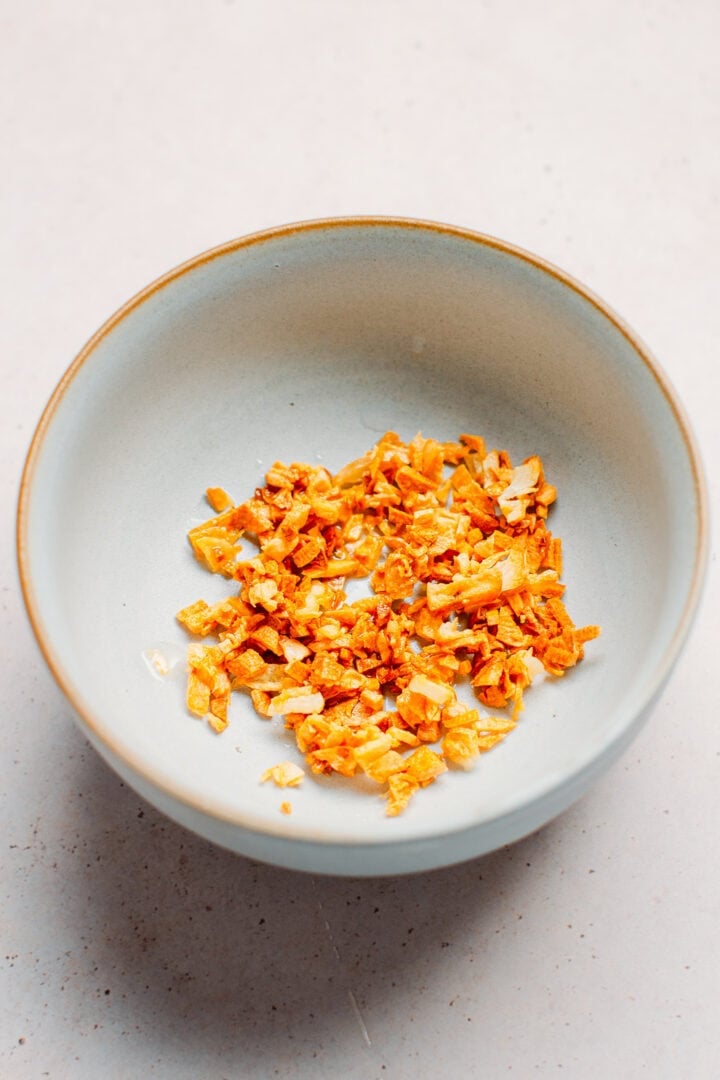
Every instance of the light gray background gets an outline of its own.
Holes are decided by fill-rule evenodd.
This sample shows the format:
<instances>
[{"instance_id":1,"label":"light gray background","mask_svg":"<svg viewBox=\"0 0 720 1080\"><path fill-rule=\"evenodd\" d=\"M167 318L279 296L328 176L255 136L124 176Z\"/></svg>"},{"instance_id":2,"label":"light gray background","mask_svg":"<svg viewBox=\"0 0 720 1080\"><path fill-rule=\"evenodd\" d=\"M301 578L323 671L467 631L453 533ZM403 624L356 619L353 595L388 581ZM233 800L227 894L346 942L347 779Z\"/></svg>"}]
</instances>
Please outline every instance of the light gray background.
<instances>
[{"instance_id":1,"label":"light gray background","mask_svg":"<svg viewBox=\"0 0 720 1080\"><path fill-rule=\"evenodd\" d=\"M477 862L413 878L354 881L305 877L254 864L213 848L164 820L110 774L80 736L33 643L16 583L12 526L20 469L38 414L69 361L105 317L157 274L215 243L265 226L331 214L386 213L422 216L477 228L533 250L575 274L625 316L660 358L688 410L707 463L713 502L717 503L720 183L720 8L715 2L468 2L305 0L301 2L2 2L0 6L1 264L0 576L2 751L0 1074L4 1077L316 1078L494 1077L711 1078L720 1072L719 870L718 593L716 557L690 645L643 733L619 765L575 808L535 837Z\"/></svg>"}]
</instances>

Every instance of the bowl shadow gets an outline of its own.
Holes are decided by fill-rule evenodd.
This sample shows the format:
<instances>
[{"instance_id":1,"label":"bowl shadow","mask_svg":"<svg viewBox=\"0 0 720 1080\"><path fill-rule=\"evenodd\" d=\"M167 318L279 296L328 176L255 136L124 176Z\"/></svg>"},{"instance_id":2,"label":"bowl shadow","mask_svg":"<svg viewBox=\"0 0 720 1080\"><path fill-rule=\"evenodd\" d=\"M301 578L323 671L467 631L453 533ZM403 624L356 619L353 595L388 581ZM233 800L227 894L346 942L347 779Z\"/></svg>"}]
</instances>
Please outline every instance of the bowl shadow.
<instances>
[{"instance_id":1,"label":"bowl shadow","mask_svg":"<svg viewBox=\"0 0 720 1080\"><path fill-rule=\"evenodd\" d=\"M278 1057L278 1040L310 1055L323 1042L345 1040L354 1053L373 1046L367 1013L391 1007L399 988L429 983L436 967L445 971L459 950L465 958L513 914L513 894L529 872L552 857L554 824L512 846L460 865L416 875L375 878L320 877L261 864L219 848L179 827L142 801L88 747L76 782L84 792L82 820L77 822L86 858L72 895L92 909L93 936L83 938L98 984L98 994L111 999L114 1016L127 1033L149 1038L169 1052L211 1057L241 1047L249 1075L269 1075ZM82 910L72 922L83 927Z\"/></svg>"}]
</instances>

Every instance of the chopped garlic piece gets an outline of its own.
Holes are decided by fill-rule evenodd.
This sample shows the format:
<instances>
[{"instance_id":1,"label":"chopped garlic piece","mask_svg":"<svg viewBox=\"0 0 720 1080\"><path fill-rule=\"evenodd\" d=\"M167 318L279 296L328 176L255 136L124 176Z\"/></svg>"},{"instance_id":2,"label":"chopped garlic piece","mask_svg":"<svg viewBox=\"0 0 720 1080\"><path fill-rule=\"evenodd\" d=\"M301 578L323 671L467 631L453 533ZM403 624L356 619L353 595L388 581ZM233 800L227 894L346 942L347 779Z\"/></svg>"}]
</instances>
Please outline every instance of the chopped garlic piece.
<instances>
[{"instance_id":1,"label":"chopped garlic piece","mask_svg":"<svg viewBox=\"0 0 720 1080\"><path fill-rule=\"evenodd\" d=\"M270 768L263 773L261 777L261 783L271 780L279 787L283 788L296 786L301 783L305 775L303 770L296 764L290 761L286 761Z\"/></svg>"}]
</instances>

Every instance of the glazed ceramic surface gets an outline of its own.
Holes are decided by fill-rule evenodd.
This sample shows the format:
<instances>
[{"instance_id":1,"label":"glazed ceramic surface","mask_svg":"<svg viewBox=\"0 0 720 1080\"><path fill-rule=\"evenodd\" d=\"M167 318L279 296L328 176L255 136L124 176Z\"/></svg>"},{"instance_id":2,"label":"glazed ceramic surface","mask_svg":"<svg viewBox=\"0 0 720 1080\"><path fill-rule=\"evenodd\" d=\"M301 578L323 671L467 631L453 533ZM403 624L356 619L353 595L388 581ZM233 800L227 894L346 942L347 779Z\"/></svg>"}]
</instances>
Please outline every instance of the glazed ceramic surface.
<instances>
[{"instance_id":1,"label":"glazed ceramic surface","mask_svg":"<svg viewBox=\"0 0 720 1080\"><path fill-rule=\"evenodd\" d=\"M28 458L20 500L19 557L26 602L41 647L89 739L121 775L151 802L190 828L238 852L293 868L332 873L373 874L419 870L472 857L530 833L568 806L615 759L637 730L677 658L697 600L705 559L704 497L700 468L686 424L662 373L632 333L601 302L559 271L529 254L478 234L409 220L359 219L316 222L252 236L198 257L145 290L106 324L74 362L43 416ZM173 614L197 598L220 599L229 584L205 572L192 557L185 532L211 513L201 496L208 485L224 486L238 502L250 495L274 460L321 462L332 471L368 449L386 429L450 440L468 431L509 452L516 463L537 452L560 495L549 525L564 541L566 602L576 624L599 623L604 631L575 671L530 689L518 730L468 772L452 771L417 796L399 819L386 819L383 800L360 783L310 776L290 796L258 778L271 764L300 757L280 718L263 722L241 694L234 695L229 729L219 737L184 710L186 637ZM148 658L160 652L172 669L161 678ZM289 796L293 813L280 814L280 802Z\"/></svg>"}]
</instances>

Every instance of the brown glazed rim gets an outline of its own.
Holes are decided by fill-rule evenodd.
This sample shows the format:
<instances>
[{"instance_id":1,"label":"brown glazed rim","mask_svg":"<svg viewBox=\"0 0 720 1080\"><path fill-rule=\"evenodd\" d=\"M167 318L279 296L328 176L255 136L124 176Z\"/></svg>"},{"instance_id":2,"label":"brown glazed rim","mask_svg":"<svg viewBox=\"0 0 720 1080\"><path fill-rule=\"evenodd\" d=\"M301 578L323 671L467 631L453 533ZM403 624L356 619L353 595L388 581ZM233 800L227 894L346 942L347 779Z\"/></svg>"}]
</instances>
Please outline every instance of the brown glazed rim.
<instances>
[{"instance_id":1,"label":"brown glazed rim","mask_svg":"<svg viewBox=\"0 0 720 1080\"><path fill-rule=\"evenodd\" d=\"M33 479L43 440L70 384L97 347L119 323L159 291L198 268L228 254L263 243L313 231L381 228L406 229L452 236L498 250L519 259L546 273L590 303L623 335L651 373L671 409L684 440L693 474L698 512L694 573L685 605L674 634L658 667L654 684L622 728L608 743L605 750L621 739L628 726L642 712L669 673L690 628L702 589L709 545L708 500L700 456L688 420L671 384L643 342L613 310L591 291L559 268L515 245L469 229L418 219L388 216L356 216L312 220L264 230L227 242L189 259L148 285L113 314L87 342L63 375L45 407L29 448L20 485L17 519L17 549L19 574L24 600L35 637L55 680L92 736L135 775L161 794L203 815L248 831L293 841L352 845L393 843L391 829L385 836L349 839L331 831L295 831L287 820L276 825L257 816L234 811L210 796L199 797L196 792L160 776L135 754L106 732L56 658L44 626L33 588L28 554L27 533ZM544 797L553 785L549 784L501 814L506 817ZM587 762L562 782L566 786L590 766ZM410 836L396 842L413 843ZM429 839L427 832L417 839Z\"/></svg>"}]
</instances>

